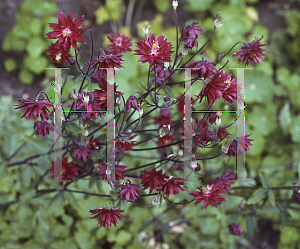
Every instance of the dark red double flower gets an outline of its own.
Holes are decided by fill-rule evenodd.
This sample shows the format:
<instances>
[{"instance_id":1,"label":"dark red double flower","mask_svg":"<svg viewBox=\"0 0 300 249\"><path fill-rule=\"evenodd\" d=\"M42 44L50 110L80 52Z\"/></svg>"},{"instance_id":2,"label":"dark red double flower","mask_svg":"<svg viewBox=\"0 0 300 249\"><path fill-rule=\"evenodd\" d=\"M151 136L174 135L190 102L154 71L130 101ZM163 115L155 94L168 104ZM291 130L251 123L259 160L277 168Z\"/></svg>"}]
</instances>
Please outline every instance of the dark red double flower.
<instances>
[{"instance_id":1,"label":"dark red double flower","mask_svg":"<svg viewBox=\"0 0 300 249\"><path fill-rule=\"evenodd\" d=\"M100 227L104 227L107 225L109 228L111 225L112 222L116 228L116 224L118 224L117 219L122 219L120 218L125 217L119 213L124 212L124 210L114 209L115 208L107 209L106 210L105 206L102 208L101 208L90 210L88 211L92 214L96 216L91 217L90 219L98 218L99 216L98 226L100 223Z\"/></svg>"},{"instance_id":2,"label":"dark red double flower","mask_svg":"<svg viewBox=\"0 0 300 249\"><path fill-rule=\"evenodd\" d=\"M184 42L185 47L189 48L193 48L194 46L197 50L198 48L198 44L197 40L198 36L205 36L199 32L202 31L207 31L196 25L200 23L200 21L197 22L195 22L191 23L183 29L181 37L180 42Z\"/></svg>"},{"instance_id":3,"label":"dark red double flower","mask_svg":"<svg viewBox=\"0 0 300 249\"><path fill-rule=\"evenodd\" d=\"M108 50L110 51L109 52L121 53L121 52L125 53L127 51L132 51L132 49L130 48L132 45L130 36L125 36L125 34L122 34L122 36L118 30L116 37L114 34L112 34L108 36L107 37L112 44L108 44L106 45L112 48Z\"/></svg>"},{"instance_id":4,"label":"dark red double flower","mask_svg":"<svg viewBox=\"0 0 300 249\"><path fill-rule=\"evenodd\" d=\"M136 141L127 142L125 141L120 138L119 139L116 143L116 148L120 148L120 150L122 154L123 155L125 151L126 150L132 151L130 150L132 150L132 146L138 146ZM133 135L129 137L129 140L135 139L134 138L139 135L135 134L137 135Z\"/></svg>"},{"instance_id":5,"label":"dark red double flower","mask_svg":"<svg viewBox=\"0 0 300 249\"><path fill-rule=\"evenodd\" d=\"M117 185L113 186L116 188L120 188L122 189L119 194L123 199L123 202L125 199L128 203L130 200L134 202L137 197L140 197L138 193L137 194L137 190L142 190L142 188L135 184L131 184L130 180L127 180L126 184L124 185Z\"/></svg>"}]
</instances>

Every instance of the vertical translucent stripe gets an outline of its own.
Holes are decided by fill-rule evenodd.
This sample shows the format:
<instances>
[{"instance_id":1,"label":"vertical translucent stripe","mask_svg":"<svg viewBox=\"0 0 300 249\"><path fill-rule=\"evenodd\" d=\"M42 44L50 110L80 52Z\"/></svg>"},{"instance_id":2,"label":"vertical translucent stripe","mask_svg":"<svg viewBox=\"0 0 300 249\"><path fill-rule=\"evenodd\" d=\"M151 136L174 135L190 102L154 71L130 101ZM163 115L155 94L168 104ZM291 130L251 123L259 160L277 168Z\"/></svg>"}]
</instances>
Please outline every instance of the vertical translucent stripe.
<instances>
[{"instance_id":1,"label":"vertical translucent stripe","mask_svg":"<svg viewBox=\"0 0 300 249\"><path fill-rule=\"evenodd\" d=\"M192 129L191 110L192 106L191 105L191 68L186 68L185 71L185 95L184 116L184 176L188 176L191 170L189 166L191 165L192 152L191 143L191 133ZM189 180L191 180L190 178L189 176Z\"/></svg>"},{"instance_id":2,"label":"vertical translucent stripe","mask_svg":"<svg viewBox=\"0 0 300 249\"><path fill-rule=\"evenodd\" d=\"M56 67L55 72L55 87L54 85L55 93L55 105L54 120L55 124L54 137L54 180L57 181L61 182L62 180L62 173L61 175L62 169L62 135L61 137L62 132L61 125L62 119L61 114L62 116L61 97L61 69ZM58 181L57 179L58 176ZM65 181L68 182L70 181Z\"/></svg>"},{"instance_id":3,"label":"vertical translucent stripe","mask_svg":"<svg viewBox=\"0 0 300 249\"><path fill-rule=\"evenodd\" d=\"M107 69L107 113L106 117L107 125L107 179L113 181L115 180L115 144L114 140L115 138L115 129L114 108L114 70L111 70Z\"/></svg>"}]
</instances>

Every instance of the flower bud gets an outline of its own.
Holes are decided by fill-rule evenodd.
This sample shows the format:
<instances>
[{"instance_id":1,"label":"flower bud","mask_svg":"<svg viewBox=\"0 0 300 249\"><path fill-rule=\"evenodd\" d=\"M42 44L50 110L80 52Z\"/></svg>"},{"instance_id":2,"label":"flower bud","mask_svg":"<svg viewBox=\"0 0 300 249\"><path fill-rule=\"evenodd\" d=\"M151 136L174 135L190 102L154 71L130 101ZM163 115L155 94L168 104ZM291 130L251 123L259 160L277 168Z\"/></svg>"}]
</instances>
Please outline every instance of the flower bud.
<instances>
[{"instance_id":1,"label":"flower bud","mask_svg":"<svg viewBox=\"0 0 300 249\"><path fill-rule=\"evenodd\" d=\"M116 104L119 105L121 104L121 98L118 96L116 99Z\"/></svg>"},{"instance_id":2,"label":"flower bud","mask_svg":"<svg viewBox=\"0 0 300 249\"><path fill-rule=\"evenodd\" d=\"M165 96L164 99L165 102L170 101L170 97L169 96Z\"/></svg>"},{"instance_id":3,"label":"flower bud","mask_svg":"<svg viewBox=\"0 0 300 249\"><path fill-rule=\"evenodd\" d=\"M165 70L169 67L169 62L164 62L164 66Z\"/></svg>"},{"instance_id":4,"label":"flower bud","mask_svg":"<svg viewBox=\"0 0 300 249\"><path fill-rule=\"evenodd\" d=\"M170 132L170 123L168 126L164 125L163 126L159 131L160 137L162 137L166 135Z\"/></svg>"},{"instance_id":5,"label":"flower bud","mask_svg":"<svg viewBox=\"0 0 300 249\"><path fill-rule=\"evenodd\" d=\"M176 10L178 6L178 1L177 0L173 0L172 5L174 10Z\"/></svg>"},{"instance_id":6,"label":"flower bud","mask_svg":"<svg viewBox=\"0 0 300 249\"><path fill-rule=\"evenodd\" d=\"M141 117L143 114L143 109L141 105L139 111L139 116Z\"/></svg>"},{"instance_id":7,"label":"flower bud","mask_svg":"<svg viewBox=\"0 0 300 249\"><path fill-rule=\"evenodd\" d=\"M217 118L215 122L218 127L221 123L221 118Z\"/></svg>"},{"instance_id":8,"label":"flower bud","mask_svg":"<svg viewBox=\"0 0 300 249\"><path fill-rule=\"evenodd\" d=\"M189 48L185 47L184 48L182 51L182 55L185 56L188 54L188 49Z\"/></svg>"},{"instance_id":9,"label":"flower bud","mask_svg":"<svg viewBox=\"0 0 300 249\"><path fill-rule=\"evenodd\" d=\"M197 164L196 160L194 160L191 162L191 166L194 170L197 166Z\"/></svg>"},{"instance_id":10,"label":"flower bud","mask_svg":"<svg viewBox=\"0 0 300 249\"><path fill-rule=\"evenodd\" d=\"M227 141L222 145L222 151L225 153L227 153L229 149L230 145L230 141L225 140Z\"/></svg>"},{"instance_id":11,"label":"flower bud","mask_svg":"<svg viewBox=\"0 0 300 249\"><path fill-rule=\"evenodd\" d=\"M152 201L152 205L156 205L160 204L160 202L159 197L154 197Z\"/></svg>"},{"instance_id":12,"label":"flower bud","mask_svg":"<svg viewBox=\"0 0 300 249\"><path fill-rule=\"evenodd\" d=\"M70 65L74 65L76 63L76 59L75 58L71 58L69 61Z\"/></svg>"},{"instance_id":13,"label":"flower bud","mask_svg":"<svg viewBox=\"0 0 300 249\"><path fill-rule=\"evenodd\" d=\"M178 151L178 154L181 158L183 155L183 150L181 149Z\"/></svg>"}]
</instances>

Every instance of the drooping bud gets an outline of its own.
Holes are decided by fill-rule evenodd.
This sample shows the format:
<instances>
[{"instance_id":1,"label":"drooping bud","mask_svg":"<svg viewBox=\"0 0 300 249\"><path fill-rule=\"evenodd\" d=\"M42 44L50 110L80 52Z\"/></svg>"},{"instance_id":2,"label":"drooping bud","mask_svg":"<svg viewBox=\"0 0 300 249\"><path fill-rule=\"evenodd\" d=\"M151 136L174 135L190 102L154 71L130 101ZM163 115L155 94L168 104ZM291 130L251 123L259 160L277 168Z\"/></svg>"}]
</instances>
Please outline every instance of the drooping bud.
<instances>
[{"instance_id":1,"label":"drooping bud","mask_svg":"<svg viewBox=\"0 0 300 249\"><path fill-rule=\"evenodd\" d=\"M177 0L173 0L172 5L174 10L176 10L178 6L178 1Z\"/></svg>"},{"instance_id":2,"label":"drooping bud","mask_svg":"<svg viewBox=\"0 0 300 249\"><path fill-rule=\"evenodd\" d=\"M166 135L170 132L170 123L167 127L167 125L163 125L162 129L161 127L159 131L160 137L164 137Z\"/></svg>"},{"instance_id":3,"label":"drooping bud","mask_svg":"<svg viewBox=\"0 0 300 249\"><path fill-rule=\"evenodd\" d=\"M184 47L182 51L182 55L185 56L188 54L188 48L186 47Z\"/></svg>"},{"instance_id":4,"label":"drooping bud","mask_svg":"<svg viewBox=\"0 0 300 249\"><path fill-rule=\"evenodd\" d=\"M191 162L191 166L194 170L197 166L197 164L196 160L194 160Z\"/></svg>"},{"instance_id":5,"label":"drooping bud","mask_svg":"<svg viewBox=\"0 0 300 249\"><path fill-rule=\"evenodd\" d=\"M222 145L222 151L225 153L227 153L229 149L230 145L230 141L228 141L225 139L226 142Z\"/></svg>"}]
</instances>

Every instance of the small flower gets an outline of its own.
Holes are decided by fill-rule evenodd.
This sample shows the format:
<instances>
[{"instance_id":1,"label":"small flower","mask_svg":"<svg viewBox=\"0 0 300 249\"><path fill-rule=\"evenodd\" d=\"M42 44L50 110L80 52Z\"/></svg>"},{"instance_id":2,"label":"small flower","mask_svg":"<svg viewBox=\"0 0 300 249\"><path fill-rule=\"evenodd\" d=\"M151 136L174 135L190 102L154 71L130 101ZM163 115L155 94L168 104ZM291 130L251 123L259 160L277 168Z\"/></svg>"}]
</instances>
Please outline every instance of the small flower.
<instances>
[{"instance_id":1,"label":"small flower","mask_svg":"<svg viewBox=\"0 0 300 249\"><path fill-rule=\"evenodd\" d=\"M238 223L232 223L228 225L229 229L229 233L232 234L240 236L242 235L242 226Z\"/></svg>"},{"instance_id":2,"label":"small flower","mask_svg":"<svg viewBox=\"0 0 300 249\"><path fill-rule=\"evenodd\" d=\"M127 174L127 171L124 169L128 167L127 166L121 165L115 165L115 180L124 179L125 177L124 173L125 174ZM101 170L98 174L100 175L98 176L102 176L102 180L107 180L107 164L102 164L100 165L95 167L95 168L99 168Z\"/></svg>"},{"instance_id":3,"label":"small flower","mask_svg":"<svg viewBox=\"0 0 300 249\"><path fill-rule=\"evenodd\" d=\"M84 19L84 16L80 17L73 21L72 20L72 12L70 11L67 16L67 17L61 12L57 14L58 16L59 23L57 24L53 23L49 23L49 27L55 31L50 32L46 34L48 39L55 39L60 38L57 42L57 46L59 46L63 44L64 48L64 50L69 50L71 45L75 50L79 51L76 41L77 42L81 43L85 42L85 41L81 35L83 33L87 31L87 29L85 28L78 28L82 23Z\"/></svg>"},{"instance_id":4,"label":"small flower","mask_svg":"<svg viewBox=\"0 0 300 249\"><path fill-rule=\"evenodd\" d=\"M85 162L88 157L89 161L92 161L92 157L91 159L90 154L91 153L93 152L85 145L80 145L79 147L78 145L72 155L72 157L78 156L77 157L77 159L82 162Z\"/></svg>"},{"instance_id":5,"label":"small flower","mask_svg":"<svg viewBox=\"0 0 300 249\"><path fill-rule=\"evenodd\" d=\"M130 180L127 180L127 181L126 185L117 185L113 186L116 188L120 188L123 190L121 190L119 195L123 197L123 202L126 199L127 202L131 201L130 200L134 202L137 197L140 197L136 190L142 190L142 188L138 187L139 186L135 184L131 184Z\"/></svg>"},{"instance_id":6,"label":"small flower","mask_svg":"<svg viewBox=\"0 0 300 249\"><path fill-rule=\"evenodd\" d=\"M143 170L144 176L139 177L140 180L142 180L142 183L140 184L144 185L144 190L150 187L149 192L150 195L152 191L152 190L157 188L156 187L157 182L161 181L164 177L163 173L162 175L162 170L156 171L155 167L154 166L150 172Z\"/></svg>"},{"instance_id":7,"label":"small flower","mask_svg":"<svg viewBox=\"0 0 300 249\"><path fill-rule=\"evenodd\" d=\"M234 156L237 154L238 158L240 155L241 154L246 155L246 151L251 151L249 147L249 146L253 145L250 142L254 140L246 138L253 134L251 133L250 135L246 135L245 138L243 135L234 140L233 141L230 145L229 148L228 152L224 155L230 156Z\"/></svg>"},{"instance_id":8,"label":"small flower","mask_svg":"<svg viewBox=\"0 0 300 249\"><path fill-rule=\"evenodd\" d=\"M244 42L243 41L244 45L242 48L232 55L234 57L240 55L239 62L243 62L244 65L248 65L250 60L252 62L253 62L256 64L258 64L260 59L260 61L264 61L264 60L262 56L264 56L266 55L262 53L268 53L268 52L260 48L267 45L265 44L267 43L261 44L260 45L260 40L264 37L263 35L261 39L255 38L255 39L252 43L248 43Z\"/></svg>"},{"instance_id":9,"label":"small flower","mask_svg":"<svg viewBox=\"0 0 300 249\"><path fill-rule=\"evenodd\" d=\"M187 65L187 68L192 68L191 73L191 77L195 77L197 75L198 77L206 79L213 75L214 71L218 71L217 70L214 65L217 64L212 61L210 61L204 60L204 53L201 61L195 61Z\"/></svg>"},{"instance_id":10,"label":"small flower","mask_svg":"<svg viewBox=\"0 0 300 249\"><path fill-rule=\"evenodd\" d=\"M209 204L213 205L213 206L217 207L217 201L225 201L225 198L217 193L225 193L225 189L222 187L217 186L219 185L207 185L206 189L204 190L203 191L202 186L200 187L195 187L201 192L194 191L189 194L195 197L196 197L195 207L198 203L204 202L204 209L206 209Z\"/></svg>"},{"instance_id":11,"label":"small flower","mask_svg":"<svg viewBox=\"0 0 300 249\"><path fill-rule=\"evenodd\" d=\"M178 6L178 1L177 0L173 0L172 5L174 10L176 10Z\"/></svg>"},{"instance_id":12,"label":"small flower","mask_svg":"<svg viewBox=\"0 0 300 249\"><path fill-rule=\"evenodd\" d=\"M89 140L86 144L87 144L88 149L93 150L97 150L97 151L101 150L102 146L99 143L99 141L96 137L94 140L94 136L91 136Z\"/></svg>"},{"instance_id":13,"label":"small flower","mask_svg":"<svg viewBox=\"0 0 300 249\"><path fill-rule=\"evenodd\" d=\"M170 194L177 194L179 193L179 189L183 191L186 191L180 186L185 184L185 180L183 178L164 176L162 180L158 181L156 184L156 188L157 190L161 190L163 194L169 197Z\"/></svg>"},{"instance_id":14,"label":"small flower","mask_svg":"<svg viewBox=\"0 0 300 249\"><path fill-rule=\"evenodd\" d=\"M51 41L51 44L47 50L45 51L50 54L49 55L50 59L54 61L54 62L58 62L59 65L64 64L70 61L69 58L69 57L73 56L68 52L70 51L69 49L65 50L62 44L59 47L57 44L53 44Z\"/></svg>"},{"instance_id":15,"label":"small flower","mask_svg":"<svg viewBox=\"0 0 300 249\"><path fill-rule=\"evenodd\" d=\"M198 48L198 44L197 40L198 36L205 36L199 32L201 31L205 31L203 32L207 31L201 28L202 27L197 26L195 26L201 22L199 20L198 22L194 22L184 28L182 32L180 42L184 41L184 46L188 48L193 48L194 46L197 50Z\"/></svg>"},{"instance_id":16,"label":"small flower","mask_svg":"<svg viewBox=\"0 0 300 249\"><path fill-rule=\"evenodd\" d=\"M217 29L218 28L224 24L220 24L220 22L225 18L221 18L221 14L220 16L221 11L218 11L216 16L216 20L214 21L214 25Z\"/></svg>"},{"instance_id":17,"label":"small flower","mask_svg":"<svg viewBox=\"0 0 300 249\"><path fill-rule=\"evenodd\" d=\"M42 120L47 121L47 117L50 117L50 112L47 107L52 108L54 107L54 104L43 99L38 99L34 100L27 98L29 99L18 99L17 101L22 103L23 104L19 106L14 109L24 108L25 109L25 113L24 114L21 118L26 117L26 121L27 119L28 121L32 114L34 120L36 120L40 115L41 119Z\"/></svg>"},{"instance_id":18,"label":"small flower","mask_svg":"<svg viewBox=\"0 0 300 249\"><path fill-rule=\"evenodd\" d=\"M72 161L69 163L68 164L68 159L66 156L62 161L61 158L57 158L57 162L58 162L62 164L62 170L61 172L62 176L62 180L72 180L73 177L78 175L80 171L80 167L78 167L74 165L74 161ZM52 175L52 179L54 179L54 169L55 163L53 160L51 163L53 167L49 169ZM63 182L59 182L60 186L62 183Z\"/></svg>"},{"instance_id":19,"label":"small flower","mask_svg":"<svg viewBox=\"0 0 300 249\"><path fill-rule=\"evenodd\" d=\"M104 51L102 55L102 56L93 60L89 63L86 64L89 65L94 65L90 68L94 68L98 66L98 76L100 77L102 74L105 79L107 76L107 69L105 68L113 69L114 67L119 68L125 68L121 65L121 61L124 61L120 58L124 55L118 54L110 54L106 55ZM113 70L108 70L111 76L112 74L113 76Z\"/></svg>"},{"instance_id":20,"label":"small flower","mask_svg":"<svg viewBox=\"0 0 300 249\"><path fill-rule=\"evenodd\" d=\"M97 225L101 224L100 225L100 227L104 227L107 225L109 228L111 225L112 222L116 228L116 224L118 224L117 219L122 219L120 218L125 217L119 213L124 212L124 210L114 209L115 208L110 209L106 209L105 206L102 208L101 208L90 210L89 211L92 215L97 214L89 219L93 219L99 217L99 221Z\"/></svg>"},{"instance_id":21,"label":"small flower","mask_svg":"<svg viewBox=\"0 0 300 249\"><path fill-rule=\"evenodd\" d=\"M210 182L209 185L217 185L221 188L222 188L226 189L230 191L231 189L231 184L233 180L236 180L236 173L231 172L231 173L228 172L218 177Z\"/></svg>"},{"instance_id":22,"label":"small flower","mask_svg":"<svg viewBox=\"0 0 300 249\"><path fill-rule=\"evenodd\" d=\"M120 138L118 142L116 142L116 148L120 148L120 150L122 154L123 155L125 151L126 150L132 151L130 150L132 150L132 146L138 146L136 141L131 141L130 143L125 141ZM137 135L133 135L129 137L129 140L135 139L134 138L139 135L135 134Z\"/></svg>"},{"instance_id":23,"label":"small flower","mask_svg":"<svg viewBox=\"0 0 300 249\"><path fill-rule=\"evenodd\" d=\"M34 129L36 129L36 135L40 134L42 136L46 136L46 138L49 133L49 129L50 130L54 131L54 129L48 122L43 120L44 121L36 121L34 124Z\"/></svg>"},{"instance_id":24,"label":"small flower","mask_svg":"<svg viewBox=\"0 0 300 249\"><path fill-rule=\"evenodd\" d=\"M138 39L137 45L136 46L140 49L138 50L133 50L137 53L134 55L142 55L142 57L138 61L142 61L142 65L146 62L148 62L151 68L155 65L153 64L159 64L163 65L164 62L171 62L172 60L171 54L175 51L171 51L171 49L173 49L172 43L167 41L163 35L160 35L156 40L155 34L150 34L148 39L148 41L144 35L143 39L144 41Z\"/></svg>"},{"instance_id":25,"label":"small flower","mask_svg":"<svg viewBox=\"0 0 300 249\"><path fill-rule=\"evenodd\" d=\"M227 70L225 73L222 71L217 71L209 81L208 84L205 85L197 97L195 94L196 98L197 101L199 97L200 99L200 104L202 101L203 97L205 97L204 106L205 104L207 99L209 105L211 106L213 100L220 99L220 96L221 98L223 94L222 93L226 87L226 83L225 83L228 76Z\"/></svg>"},{"instance_id":26,"label":"small flower","mask_svg":"<svg viewBox=\"0 0 300 249\"><path fill-rule=\"evenodd\" d=\"M136 110L138 111L140 110L139 105L140 105L138 101L138 98L136 96L132 95L127 99L125 106L125 111L128 110L128 113L131 107Z\"/></svg>"},{"instance_id":27,"label":"small flower","mask_svg":"<svg viewBox=\"0 0 300 249\"><path fill-rule=\"evenodd\" d=\"M122 34L122 36L118 30L116 37L114 34L107 36L107 37L112 44L108 44L106 45L112 48L107 52L114 52L119 53L123 52L124 53L127 51L132 51L132 49L130 48L132 45L130 36L125 36L125 34Z\"/></svg>"},{"instance_id":28,"label":"small flower","mask_svg":"<svg viewBox=\"0 0 300 249\"><path fill-rule=\"evenodd\" d=\"M236 99L237 101L238 93L242 91L241 85L243 84L237 84L237 78L233 78L235 79L231 80L231 75L233 74L230 74L227 78L226 82L227 84L227 85L222 94L223 100L224 98L223 102L225 102L225 100L230 102L230 106Z\"/></svg>"}]
</instances>

